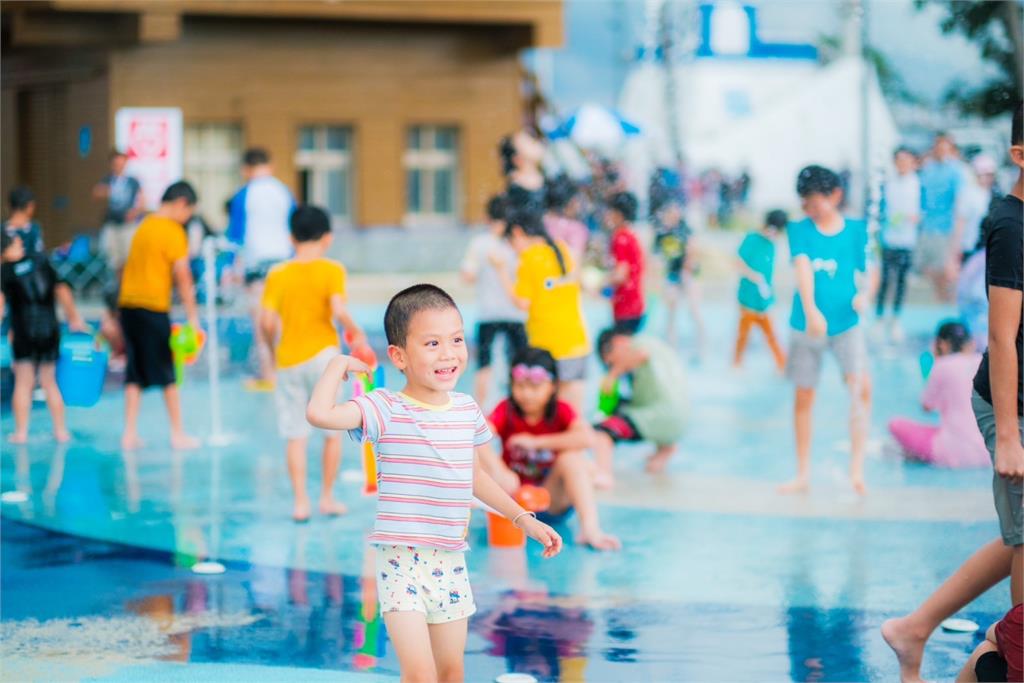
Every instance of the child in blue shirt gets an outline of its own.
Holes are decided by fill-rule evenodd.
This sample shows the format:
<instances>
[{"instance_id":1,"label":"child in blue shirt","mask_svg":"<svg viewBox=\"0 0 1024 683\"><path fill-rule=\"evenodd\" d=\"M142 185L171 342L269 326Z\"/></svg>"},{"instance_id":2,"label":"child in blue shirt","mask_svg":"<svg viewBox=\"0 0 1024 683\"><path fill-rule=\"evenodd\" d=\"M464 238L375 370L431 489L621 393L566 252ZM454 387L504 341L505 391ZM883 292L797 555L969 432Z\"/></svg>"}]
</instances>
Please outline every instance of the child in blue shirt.
<instances>
[{"instance_id":1,"label":"child in blue shirt","mask_svg":"<svg viewBox=\"0 0 1024 683\"><path fill-rule=\"evenodd\" d=\"M779 370L783 372L785 365L785 355L776 338L771 319L767 312L774 300L772 284L775 254L775 240L785 228L788 218L786 211L774 210L767 214L763 227L759 231L747 233L738 250L738 259L741 278L737 294L740 310L740 319L734 358L734 367L740 367L750 329L756 325L762 329Z\"/></svg>"},{"instance_id":2,"label":"child in blue shirt","mask_svg":"<svg viewBox=\"0 0 1024 683\"><path fill-rule=\"evenodd\" d=\"M779 489L781 493L805 492L810 485L810 454L813 404L824 352L827 348L839 363L843 378L851 393L851 483L858 495L866 492L863 473L863 463L870 403L871 384L867 368L864 338L859 324L871 287L867 263L868 234L864 221L845 218L839 210L842 194L840 179L835 172L820 166L807 166L798 175L797 188L807 218L790 226L788 232L790 251L797 279L790 320L791 335L787 373L796 385L795 422L798 473L796 478Z\"/></svg>"}]
</instances>

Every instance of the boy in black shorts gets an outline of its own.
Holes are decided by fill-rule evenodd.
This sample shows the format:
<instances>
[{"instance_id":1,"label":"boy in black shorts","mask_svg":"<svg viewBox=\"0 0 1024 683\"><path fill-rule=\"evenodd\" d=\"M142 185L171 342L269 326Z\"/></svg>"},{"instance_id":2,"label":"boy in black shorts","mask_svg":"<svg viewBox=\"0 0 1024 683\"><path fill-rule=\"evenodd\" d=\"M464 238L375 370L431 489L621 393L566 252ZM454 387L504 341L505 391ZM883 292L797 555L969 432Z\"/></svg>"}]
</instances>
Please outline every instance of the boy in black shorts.
<instances>
[{"instance_id":1,"label":"boy in black shorts","mask_svg":"<svg viewBox=\"0 0 1024 683\"><path fill-rule=\"evenodd\" d=\"M141 448L137 427L142 390L155 385L162 388L171 426L171 442L174 449L196 448L200 443L185 433L182 425L180 403L170 346L172 289L176 286L190 325L198 331L199 325L193 281L190 269L185 228L194 211L198 196L188 183L181 181L169 185L162 198L160 208L140 223L132 240L123 272L118 304L126 351L125 428L122 438L122 449Z\"/></svg>"},{"instance_id":2,"label":"boy in black shorts","mask_svg":"<svg viewBox=\"0 0 1024 683\"><path fill-rule=\"evenodd\" d=\"M9 438L10 443L26 443L33 390L37 380L44 391L53 422L54 437L59 442L67 442L70 437L65 421L64 403L56 382L55 369L60 350L60 329L55 308L57 301L62 305L71 330L86 331L86 326L76 308L70 287L61 281L43 253L36 250L28 254L20 236L3 230L0 237L0 316L7 307L11 320L11 340L15 386L12 396L12 404L15 420L15 431Z\"/></svg>"}]
</instances>

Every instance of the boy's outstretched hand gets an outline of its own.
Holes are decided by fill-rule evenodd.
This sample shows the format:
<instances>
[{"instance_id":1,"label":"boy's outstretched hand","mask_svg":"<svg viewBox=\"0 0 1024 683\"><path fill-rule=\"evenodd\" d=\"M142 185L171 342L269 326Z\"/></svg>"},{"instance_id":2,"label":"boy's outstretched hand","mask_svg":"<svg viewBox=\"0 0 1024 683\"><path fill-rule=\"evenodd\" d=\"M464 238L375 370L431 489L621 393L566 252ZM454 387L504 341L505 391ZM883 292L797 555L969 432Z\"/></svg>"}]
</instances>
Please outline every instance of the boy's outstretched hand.
<instances>
[{"instance_id":1,"label":"boy's outstretched hand","mask_svg":"<svg viewBox=\"0 0 1024 683\"><path fill-rule=\"evenodd\" d=\"M521 522L521 527L527 535L540 543L544 546L543 557L550 558L556 555L561 551L563 544L561 536L550 526L532 517L525 517L525 521Z\"/></svg>"},{"instance_id":2,"label":"boy's outstretched hand","mask_svg":"<svg viewBox=\"0 0 1024 683\"><path fill-rule=\"evenodd\" d=\"M348 381L350 373L370 373L371 369L366 364L354 357L342 354L339 354L330 361L329 368L331 372L339 374L342 381Z\"/></svg>"}]
</instances>

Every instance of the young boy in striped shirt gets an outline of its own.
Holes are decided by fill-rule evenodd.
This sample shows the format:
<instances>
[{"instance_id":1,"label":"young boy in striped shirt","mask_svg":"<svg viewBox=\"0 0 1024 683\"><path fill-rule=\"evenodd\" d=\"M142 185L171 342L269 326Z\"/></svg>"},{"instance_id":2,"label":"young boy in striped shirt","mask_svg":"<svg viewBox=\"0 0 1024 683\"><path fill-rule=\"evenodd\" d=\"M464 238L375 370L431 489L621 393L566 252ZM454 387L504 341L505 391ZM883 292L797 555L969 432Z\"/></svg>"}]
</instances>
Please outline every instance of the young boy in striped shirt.
<instances>
[{"instance_id":1,"label":"young boy in striped shirt","mask_svg":"<svg viewBox=\"0 0 1024 683\"><path fill-rule=\"evenodd\" d=\"M419 284L397 293L388 304L384 321L390 361L406 376L406 387L398 393L381 388L341 405L334 403L341 383L352 372L368 372L367 366L343 354L332 359L314 389L307 411L307 420L318 428L351 431L354 437L376 443L378 462L378 501L374 530L369 539L376 547L376 572L382 613L399 660L402 680L463 681L463 662L469 616L475 612L464 556L471 503L474 496L506 517L545 547L544 557L554 557L562 548L561 536L517 504L485 473L475 455L475 449L493 439L481 410L470 396L452 390L467 364L468 354L461 315L450 295L433 285Z\"/></svg>"}]
</instances>

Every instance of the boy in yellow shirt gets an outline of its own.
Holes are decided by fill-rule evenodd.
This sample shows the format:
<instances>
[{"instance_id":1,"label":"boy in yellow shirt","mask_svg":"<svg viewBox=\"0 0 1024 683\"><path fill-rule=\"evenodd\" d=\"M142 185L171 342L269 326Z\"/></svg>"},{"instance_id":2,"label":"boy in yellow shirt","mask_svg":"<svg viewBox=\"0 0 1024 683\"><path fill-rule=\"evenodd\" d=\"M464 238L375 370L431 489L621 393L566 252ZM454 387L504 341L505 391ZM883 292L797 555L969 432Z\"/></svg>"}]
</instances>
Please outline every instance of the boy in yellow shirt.
<instances>
[{"instance_id":1,"label":"boy in yellow shirt","mask_svg":"<svg viewBox=\"0 0 1024 683\"><path fill-rule=\"evenodd\" d=\"M260 326L265 338L275 342L275 361L277 372L275 395L280 435L287 440L286 459L295 499L292 519L297 522L308 521L311 509L306 482L307 443L311 430L305 416L306 407L316 383L332 358L339 353L341 343L334 323L338 321L353 338L353 345L366 340L365 336L348 313L345 303L345 270L342 265L324 256L332 241L329 216L321 208L300 205L290 217L291 238L295 249L295 257L272 268L267 276L261 306ZM326 515L340 515L347 511L345 505L333 499L332 489L341 461L340 433L326 431L322 459L322 476L319 512Z\"/></svg>"},{"instance_id":2,"label":"boy in yellow shirt","mask_svg":"<svg viewBox=\"0 0 1024 683\"><path fill-rule=\"evenodd\" d=\"M197 448L200 442L185 433L182 424L180 403L170 346L172 290L176 285L189 324L200 329L193 282L189 266L187 237L184 226L192 217L197 200L196 192L187 182L179 181L169 186L162 197L160 208L140 223L132 240L124 267L118 303L120 320L126 349L125 427L122 439L122 449L135 449L142 446L137 427L142 390L155 385L162 388L171 427L171 444L174 449Z\"/></svg>"}]
</instances>

